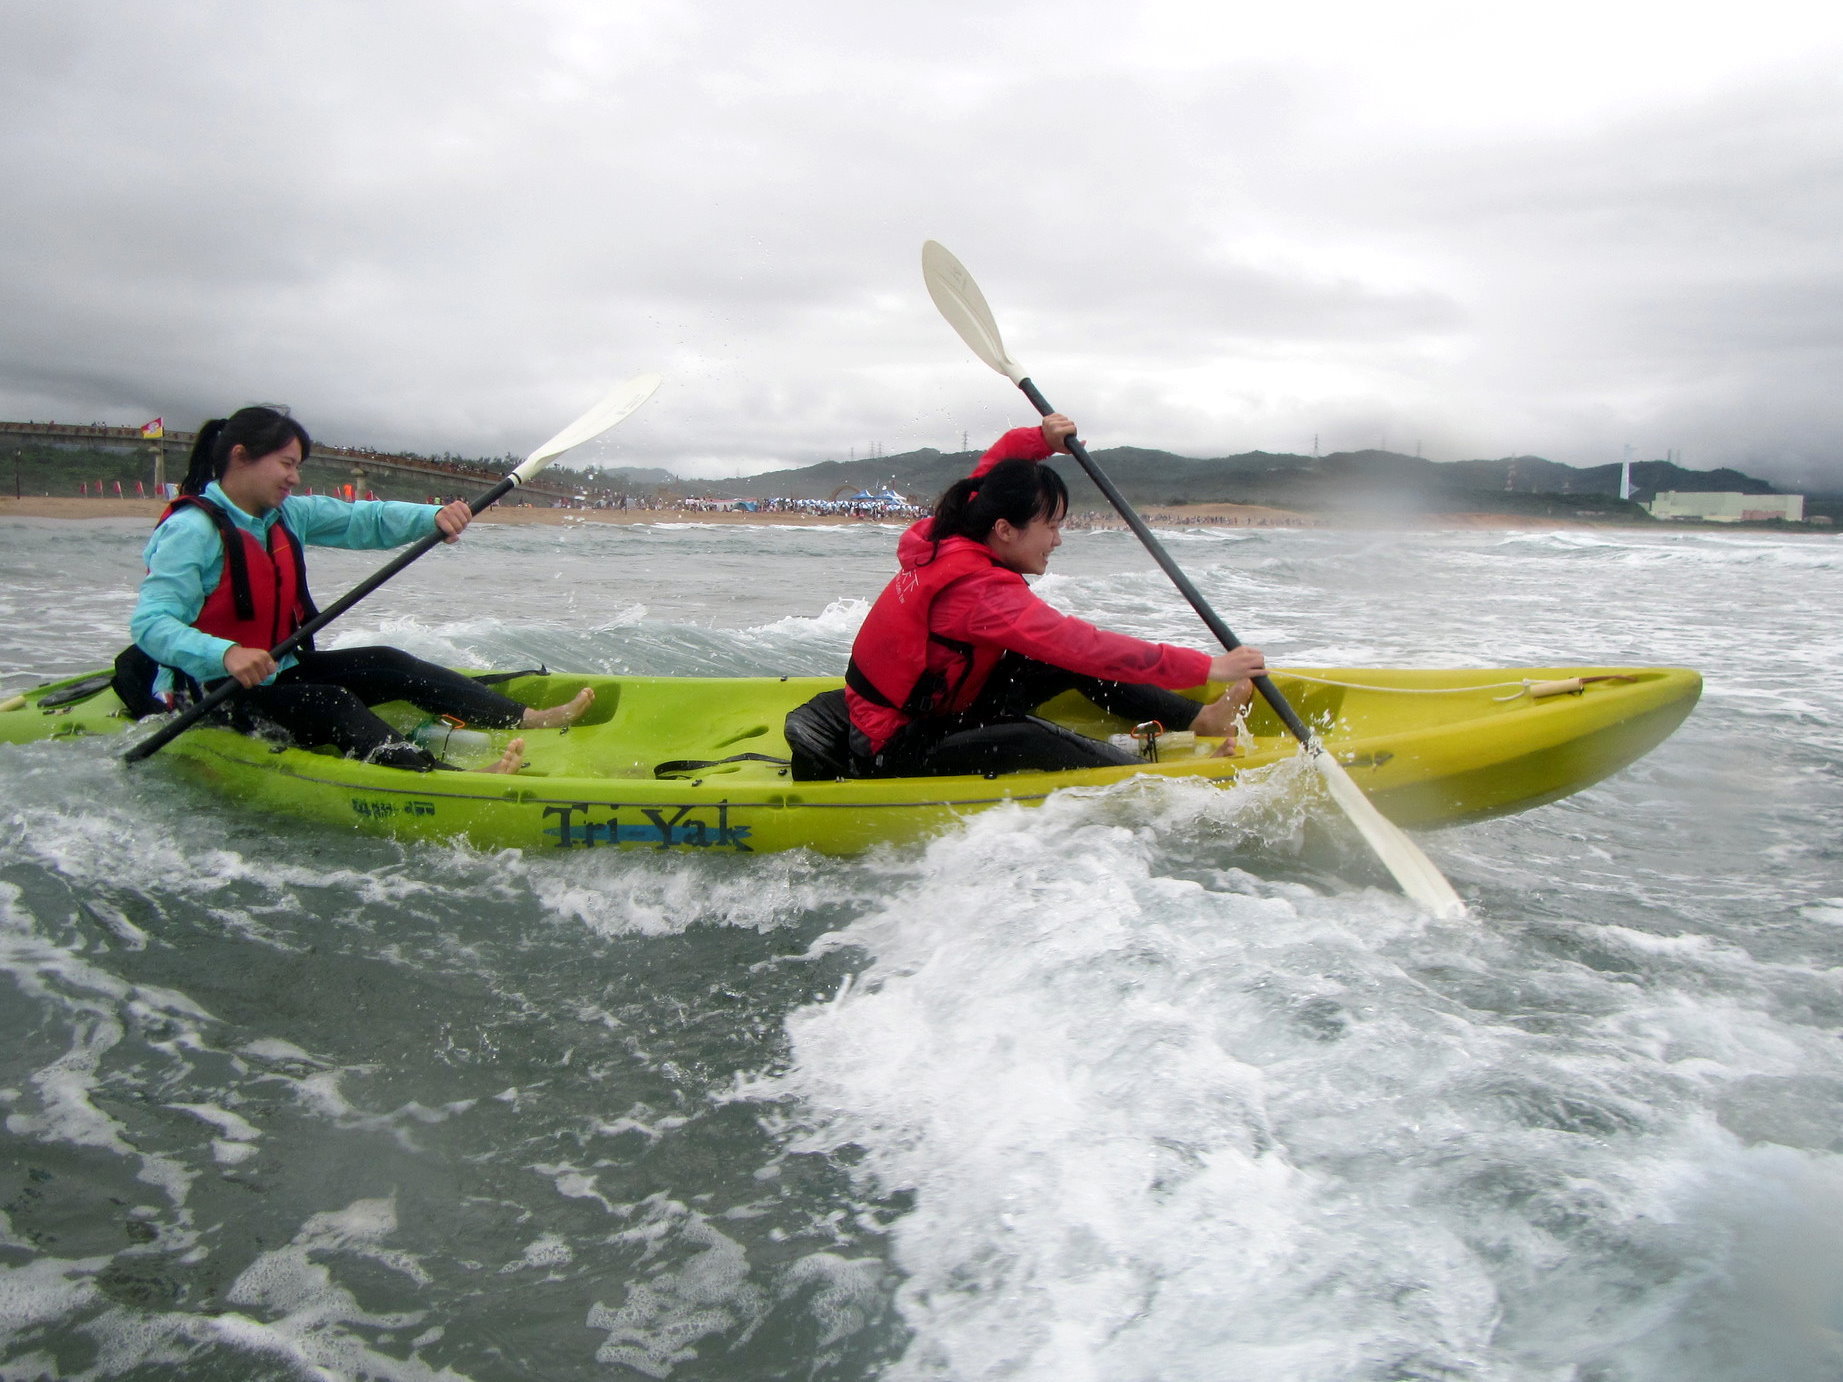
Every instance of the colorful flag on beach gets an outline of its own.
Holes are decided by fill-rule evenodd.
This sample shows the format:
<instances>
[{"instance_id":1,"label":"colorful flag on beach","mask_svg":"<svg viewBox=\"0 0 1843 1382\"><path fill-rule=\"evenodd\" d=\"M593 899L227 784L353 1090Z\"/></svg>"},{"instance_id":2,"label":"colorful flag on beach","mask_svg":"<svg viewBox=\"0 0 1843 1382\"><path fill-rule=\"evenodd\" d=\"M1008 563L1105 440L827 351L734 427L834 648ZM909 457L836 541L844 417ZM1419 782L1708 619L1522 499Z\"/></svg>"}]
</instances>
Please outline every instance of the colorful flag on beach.
<instances>
[{"instance_id":1,"label":"colorful flag on beach","mask_svg":"<svg viewBox=\"0 0 1843 1382\"><path fill-rule=\"evenodd\" d=\"M164 437L163 417L158 417L141 426L141 434L144 439L159 439Z\"/></svg>"}]
</instances>

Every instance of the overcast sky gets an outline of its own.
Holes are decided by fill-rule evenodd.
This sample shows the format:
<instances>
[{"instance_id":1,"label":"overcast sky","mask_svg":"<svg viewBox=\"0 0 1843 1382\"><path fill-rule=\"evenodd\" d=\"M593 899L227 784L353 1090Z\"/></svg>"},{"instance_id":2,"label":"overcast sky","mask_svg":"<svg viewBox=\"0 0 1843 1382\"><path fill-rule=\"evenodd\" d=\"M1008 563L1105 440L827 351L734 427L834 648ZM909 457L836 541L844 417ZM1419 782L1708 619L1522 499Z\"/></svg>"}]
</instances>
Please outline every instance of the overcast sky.
<instances>
[{"instance_id":1,"label":"overcast sky","mask_svg":"<svg viewBox=\"0 0 1843 1382\"><path fill-rule=\"evenodd\" d=\"M1224 3L794 0L288 2L0 1L0 417L190 426L248 401L284 401L324 441L480 455L530 451L620 379L648 370L667 376L656 399L579 460L723 476L922 446L980 445L1033 414L1007 381L975 362L930 305L919 272L921 242L942 240L979 279L1013 354L1095 445L1139 444L1197 456L1378 446L1446 461L1530 452L1579 466L1676 451L1691 468L1733 465L1787 485L1843 488L1843 7L1778 3Z\"/></svg>"}]
</instances>

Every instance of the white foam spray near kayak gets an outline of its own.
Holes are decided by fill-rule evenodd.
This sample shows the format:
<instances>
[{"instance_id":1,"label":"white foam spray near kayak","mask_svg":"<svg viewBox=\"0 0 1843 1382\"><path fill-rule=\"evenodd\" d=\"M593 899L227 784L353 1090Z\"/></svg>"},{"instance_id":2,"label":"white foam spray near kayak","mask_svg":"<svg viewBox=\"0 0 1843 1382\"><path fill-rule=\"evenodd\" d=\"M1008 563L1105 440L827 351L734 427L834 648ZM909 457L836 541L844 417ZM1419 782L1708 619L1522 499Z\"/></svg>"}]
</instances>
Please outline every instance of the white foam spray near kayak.
<instances>
[{"instance_id":1,"label":"white foam spray near kayak","mask_svg":"<svg viewBox=\"0 0 1843 1382\"><path fill-rule=\"evenodd\" d=\"M892 1227L901 1312L915 1335L894 1377L1144 1379L1210 1376L1291 1379L1816 1377L1835 1353L1843 1303L1843 1162L1828 1145L1751 1147L1716 1116L1726 1100L1824 1059L1818 1034L1701 990L1710 978L1750 967L1744 955L1584 923L1554 949L1493 919L1436 924L1390 896L1270 885L1230 869L1192 878L1165 872L1152 833L1108 823L1103 804L1062 799L1036 813L994 812L929 851L924 878L828 941L870 957L851 988L790 1018L793 1068L762 1092L792 1099L810 1150L861 1149L860 1173L880 1194L911 1193L915 1207ZM1673 977L1643 992L1600 955L1669 953Z\"/></svg>"}]
</instances>

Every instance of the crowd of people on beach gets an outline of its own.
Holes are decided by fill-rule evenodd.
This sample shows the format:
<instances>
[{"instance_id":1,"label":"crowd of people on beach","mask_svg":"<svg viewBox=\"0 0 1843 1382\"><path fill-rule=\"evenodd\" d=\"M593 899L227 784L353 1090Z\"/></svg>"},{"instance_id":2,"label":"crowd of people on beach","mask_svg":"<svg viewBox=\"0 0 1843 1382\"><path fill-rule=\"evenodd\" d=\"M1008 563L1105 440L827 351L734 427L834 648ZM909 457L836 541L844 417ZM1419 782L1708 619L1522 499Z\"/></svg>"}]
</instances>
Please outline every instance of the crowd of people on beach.
<instances>
[{"instance_id":1,"label":"crowd of people on beach","mask_svg":"<svg viewBox=\"0 0 1843 1382\"><path fill-rule=\"evenodd\" d=\"M640 496L604 493L565 502L562 507L628 511L663 511L689 513L732 512L817 517L849 517L877 521L912 521L925 515L929 510L911 503L885 500L869 501L767 497L718 498L697 496Z\"/></svg>"},{"instance_id":2,"label":"crowd of people on beach","mask_svg":"<svg viewBox=\"0 0 1843 1382\"><path fill-rule=\"evenodd\" d=\"M602 492L556 503L554 508L701 514L721 512L820 518L851 518L874 522L909 523L928 516L930 507L904 502L785 498L725 498L633 495ZM1324 527L1323 518L1293 513L1190 513L1180 510L1146 510L1147 521L1167 526L1258 527ZM1063 528L1087 531L1125 528L1124 522L1111 510L1089 510L1068 513Z\"/></svg>"},{"instance_id":3,"label":"crowd of people on beach","mask_svg":"<svg viewBox=\"0 0 1843 1382\"><path fill-rule=\"evenodd\" d=\"M909 503L789 498L717 498L689 496L638 495L607 490L539 503L557 509L694 515L745 513L785 517L846 518L879 523L910 523L929 515L929 508ZM1292 513L1191 513L1180 510L1146 510L1144 519L1159 526L1256 527L1325 527L1322 517ZM1077 531L1119 530L1126 524L1110 510L1087 510L1067 515L1062 527ZM101 480L78 482L79 497L129 497L120 481L114 483L112 494ZM335 485L333 497L371 500L378 497L371 491ZM430 494L425 502L439 506L468 496ZM142 484L135 482L133 497L149 497ZM169 494L151 497L172 498L179 486L168 485ZM316 492L312 486L302 486L302 493L311 496Z\"/></svg>"}]
</instances>

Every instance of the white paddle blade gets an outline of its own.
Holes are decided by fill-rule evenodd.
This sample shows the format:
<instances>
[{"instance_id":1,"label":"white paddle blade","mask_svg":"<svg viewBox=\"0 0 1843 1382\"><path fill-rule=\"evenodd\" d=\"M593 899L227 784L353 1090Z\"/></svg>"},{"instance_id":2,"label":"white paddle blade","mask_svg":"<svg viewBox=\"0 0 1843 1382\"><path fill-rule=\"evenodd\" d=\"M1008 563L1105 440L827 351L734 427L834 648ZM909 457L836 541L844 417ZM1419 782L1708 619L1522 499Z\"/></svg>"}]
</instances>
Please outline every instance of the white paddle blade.
<instances>
[{"instance_id":1,"label":"white paddle blade","mask_svg":"<svg viewBox=\"0 0 1843 1382\"><path fill-rule=\"evenodd\" d=\"M1319 743L1306 745L1307 752L1323 778L1330 793L1399 884L1404 894L1441 919L1455 919L1465 915L1465 904L1441 872L1403 831L1386 819L1350 777L1346 769Z\"/></svg>"},{"instance_id":2,"label":"white paddle blade","mask_svg":"<svg viewBox=\"0 0 1843 1382\"><path fill-rule=\"evenodd\" d=\"M1027 373L1007 356L993 315L976 282L956 257L938 242L930 240L923 245L922 258L924 278L928 291L938 310L975 354L996 371L1019 383Z\"/></svg>"},{"instance_id":3,"label":"white paddle blade","mask_svg":"<svg viewBox=\"0 0 1843 1382\"><path fill-rule=\"evenodd\" d=\"M635 377L616 387L590 410L542 445L514 470L511 477L515 482L522 483L540 471L554 458L597 437L623 420L650 398L661 382L661 376L650 373Z\"/></svg>"}]
</instances>

